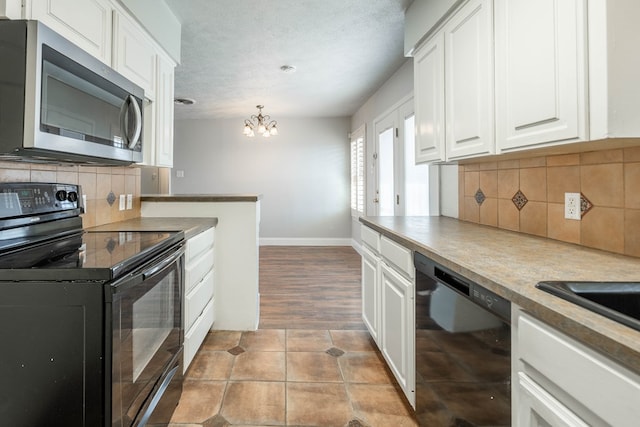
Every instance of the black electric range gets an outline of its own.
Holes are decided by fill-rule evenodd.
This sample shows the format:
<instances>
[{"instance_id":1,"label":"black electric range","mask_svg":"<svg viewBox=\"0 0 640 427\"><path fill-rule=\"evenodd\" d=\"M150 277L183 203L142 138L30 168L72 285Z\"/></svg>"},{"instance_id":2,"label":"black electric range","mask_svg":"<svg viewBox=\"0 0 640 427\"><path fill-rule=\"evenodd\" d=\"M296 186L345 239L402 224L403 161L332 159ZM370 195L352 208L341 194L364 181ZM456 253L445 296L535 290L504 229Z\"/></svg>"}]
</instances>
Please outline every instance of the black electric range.
<instances>
[{"instance_id":1,"label":"black electric range","mask_svg":"<svg viewBox=\"0 0 640 427\"><path fill-rule=\"evenodd\" d=\"M82 230L82 189L77 185L42 183L0 183L0 342L4 343L0 356L0 424L16 426L49 425L110 427L114 425L167 425L181 395L183 364L184 232L148 231L141 232L121 231L94 232Z\"/></svg>"}]
</instances>

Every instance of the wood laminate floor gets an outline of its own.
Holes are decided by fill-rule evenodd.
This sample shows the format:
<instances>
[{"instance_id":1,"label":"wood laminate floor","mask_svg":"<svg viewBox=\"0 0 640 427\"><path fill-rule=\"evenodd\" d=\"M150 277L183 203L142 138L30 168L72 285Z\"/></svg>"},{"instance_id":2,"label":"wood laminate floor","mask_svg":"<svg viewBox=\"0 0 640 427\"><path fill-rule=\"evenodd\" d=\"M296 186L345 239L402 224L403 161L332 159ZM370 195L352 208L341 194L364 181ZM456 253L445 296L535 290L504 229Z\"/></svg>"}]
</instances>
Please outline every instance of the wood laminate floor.
<instances>
[{"instance_id":1,"label":"wood laminate floor","mask_svg":"<svg viewBox=\"0 0 640 427\"><path fill-rule=\"evenodd\" d=\"M361 257L352 247L315 247L261 246L260 251L260 296L261 300L260 329L314 329L365 330L361 315Z\"/></svg>"},{"instance_id":2,"label":"wood laminate floor","mask_svg":"<svg viewBox=\"0 0 640 427\"><path fill-rule=\"evenodd\" d=\"M260 251L261 320L258 331L216 331L210 332L186 373L182 397L169 427L283 426L310 427L417 427L415 417L371 337L361 321L360 256L350 247L263 247Z\"/></svg>"}]
</instances>

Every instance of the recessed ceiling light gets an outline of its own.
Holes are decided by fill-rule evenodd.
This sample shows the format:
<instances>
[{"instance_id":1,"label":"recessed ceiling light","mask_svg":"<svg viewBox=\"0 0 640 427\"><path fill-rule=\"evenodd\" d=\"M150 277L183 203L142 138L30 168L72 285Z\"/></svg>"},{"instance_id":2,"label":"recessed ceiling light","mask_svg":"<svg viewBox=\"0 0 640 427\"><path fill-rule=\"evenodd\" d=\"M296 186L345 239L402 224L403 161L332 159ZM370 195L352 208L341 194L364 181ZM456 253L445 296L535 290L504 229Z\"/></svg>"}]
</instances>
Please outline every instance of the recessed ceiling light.
<instances>
[{"instance_id":1,"label":"recessed ceiling light","mask_svg":"<svg viewBox=\"0 0 640 427\"><path fill-rule=\"evenodd\" d=\"M296 66L284 65L280 67L281 70L286 73L294 73L296 70Z\"/></svg>"},{"instance_id":2,"label":"recessed ceiling light","mask_svg":"<svg viewBox=\"0 0 640 427\"><path fill-rule=\"evenodd\" d=\"M174 102L176 105L192 105L196 103L195 99L189 98L176 98L175 97Z\"/></svg>"}]
</instances>

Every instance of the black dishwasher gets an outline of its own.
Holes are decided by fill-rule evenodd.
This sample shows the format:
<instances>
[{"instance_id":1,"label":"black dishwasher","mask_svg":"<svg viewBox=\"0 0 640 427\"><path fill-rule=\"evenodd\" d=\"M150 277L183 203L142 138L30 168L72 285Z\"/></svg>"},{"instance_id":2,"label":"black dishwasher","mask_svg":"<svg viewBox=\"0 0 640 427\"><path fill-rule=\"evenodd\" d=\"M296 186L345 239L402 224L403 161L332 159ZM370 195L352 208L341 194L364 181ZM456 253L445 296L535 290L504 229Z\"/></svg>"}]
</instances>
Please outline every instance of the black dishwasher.
<instances>
[{"instance_id":1,"label":"black dishwasher","mask_svg":"<svg viewBox=\"0 0 640 427\"><path fill-rule=\"evenodd\" d=\"M416 416L421 426L458 426L462 427L483 426L511 426L510 392L510 372L511 368L510 345L510 302L421 254L415 252L416 284L415 306L416 322Z\"/></svg>"}]
</instances>

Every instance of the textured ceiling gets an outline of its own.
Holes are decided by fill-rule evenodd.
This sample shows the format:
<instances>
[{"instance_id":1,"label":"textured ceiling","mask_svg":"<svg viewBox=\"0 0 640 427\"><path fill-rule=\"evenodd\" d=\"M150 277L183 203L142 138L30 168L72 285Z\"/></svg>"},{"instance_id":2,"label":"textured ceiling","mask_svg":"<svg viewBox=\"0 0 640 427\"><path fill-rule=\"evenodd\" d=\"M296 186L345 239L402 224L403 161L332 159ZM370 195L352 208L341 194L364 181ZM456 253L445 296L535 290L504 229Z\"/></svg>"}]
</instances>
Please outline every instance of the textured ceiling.
<instances>
[{"instance_id":1,"label":"textured ceiling","mask_svg":"<svg viewBox=\"0 0 640 427\"><path fill-rule=\"evenodd\" d=\"M182 24L181 64L176 68L175 96L193 98L197 101L194 106L175 105L176 118L220 118L248 116L257 112L255 105L265 104L264 112L274 117L332 117L352 115L403 62L404 10L412 0L165 0ZM298 72L286 74L279 69L284 64L296 66Z\"/></svg>"}]
</instances>

